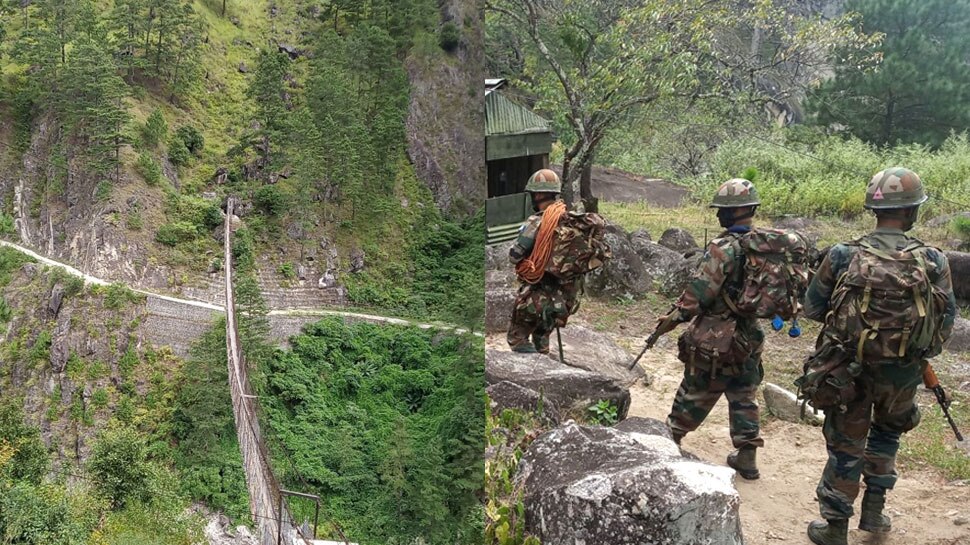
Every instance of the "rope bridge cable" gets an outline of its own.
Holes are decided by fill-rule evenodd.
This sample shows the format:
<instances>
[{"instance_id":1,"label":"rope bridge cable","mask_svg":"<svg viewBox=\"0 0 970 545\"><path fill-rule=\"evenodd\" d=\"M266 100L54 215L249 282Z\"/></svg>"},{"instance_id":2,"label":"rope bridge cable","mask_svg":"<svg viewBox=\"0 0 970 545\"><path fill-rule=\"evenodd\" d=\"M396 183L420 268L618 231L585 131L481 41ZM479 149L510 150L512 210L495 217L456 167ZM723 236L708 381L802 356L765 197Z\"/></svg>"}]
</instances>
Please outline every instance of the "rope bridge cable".
<instances>
[{"instance_id":1,"label":"rope bridge cable","mask_svg":"<svg viewBox=\"0 0 970 545\"><path fill-rule=\"evenodd\" d=\"M283 534L282 529L284 525L293 530L301 541L308 543L299 526L295 524L286 502L281 493L279 482L273 471L264 437L258 426L262 412L249 383L247 371L239 340L232 285L231 220L235 199L230 196L227 200L224 238L226 269L226 298L227 360L234 413L237 421L237 431L249 488L252 512L255 518L264 522L260 525L261 541L267 545L273 543ZM345 543L349 543L340 526L325 513L325 518ZM308 489L309 484L282 449L293 471ZM283 512L277 512L276 505L283 505Z\"/></svg>"}]
</instances>

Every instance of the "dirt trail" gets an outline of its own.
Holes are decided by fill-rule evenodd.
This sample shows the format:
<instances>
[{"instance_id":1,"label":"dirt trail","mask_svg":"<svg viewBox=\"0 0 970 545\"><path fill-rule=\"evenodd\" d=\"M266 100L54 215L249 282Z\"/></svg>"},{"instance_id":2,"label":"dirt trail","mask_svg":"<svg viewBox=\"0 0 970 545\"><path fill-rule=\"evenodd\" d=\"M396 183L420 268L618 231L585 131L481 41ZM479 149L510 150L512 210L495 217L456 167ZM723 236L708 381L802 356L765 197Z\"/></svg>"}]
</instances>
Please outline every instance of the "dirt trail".
<instances>
[{"instance_id":1,"label":"dirt trail","mask_svg":"<svg viewBox=\"0 0 970 545\"><path fill-rule=\"evenodd\" d=\"M742 498L742 523L746 545L771 545L783 543L810 544L805 534L807 523L818 518L815 488L826 459L825 443L820 428L770 419L761 428L767 446L759 452L760 480L750 482L738 477L736 484ZM850 522L849 544L912 545L970 545L970 524L956 525L954 521L970 521L970 483L948 483L937 471L903 471L895 489L890 493L887 508L893 522L893 532L881 537L854 529L857 518ZM683 373L683 365L675 358L675 338L666 338L640 361L654 378L650 387L639 384L631 389L632 403L629 415L665 419ZM684 439L684 449L710 462L723 465L727 454L731 451L726 401L722 398L703 425Z\"/></svg>"},{"instance_id":2,"label":"dirt trail","mask_svg":"<svg viewBox=\"0 0 970 545\"><path fill-rule=\"evenodd\" d=\"M764 420L761 431L767 446L759 451L760 480L754 481L736 478L736 486L742 498L741 516L746 545L811 544L805 533L807 523L819 517L814 490L827 457L821 428L808 425L788 423L770 417ZM849 545L970 545L970 482L948 482L940 472L930 468L904 470L888 501L887 512L892 518L893 530L889 535L880 536L855 529L859 516L850 522ZM653 379L649 386L638 383L631 388L632 401L629 416L639 416L665 420L683 373L683 365L676 357L676 335L669 335L660 340L654 349L646 353L640 363ZM684 449L711 463L725 465L726 455L733 450L730 440L726 401L722 398L701 427L684 439ZM609 335L622 346L639 348L644 338L618 334ZM487 348L507 349L503 335L487 335ZM574 321L586 327L594 327L587 321L596 313L588 308ZM642 329L642 325L622 319L623 324L614 329L628 332ZM777 351L769 357L782 357Z\"/></svg>"}]
</instances>

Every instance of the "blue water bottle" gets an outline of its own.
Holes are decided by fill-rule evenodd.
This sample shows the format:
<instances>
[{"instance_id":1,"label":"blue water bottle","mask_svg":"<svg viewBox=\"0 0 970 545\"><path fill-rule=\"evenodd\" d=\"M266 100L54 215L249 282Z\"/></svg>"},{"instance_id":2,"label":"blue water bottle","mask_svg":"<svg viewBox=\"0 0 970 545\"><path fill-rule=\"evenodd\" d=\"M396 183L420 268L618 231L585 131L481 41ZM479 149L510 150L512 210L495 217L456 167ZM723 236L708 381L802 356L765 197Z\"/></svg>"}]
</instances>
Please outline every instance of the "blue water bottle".
<instances>
[{"instance_id":1,"label":"blue water bottle","mask_svg":"<svg viewBox=\"0 0 970 545\"><path fill-rule=\"evenodd\" d=\"M788 332L789 336L793 338L799 337L801 333L801 330L797 320L797 318L793 318L791 326Z\"/></svg>"},{"instance_id":2,"label":"blue water bottle","mask_svg":"<svg viewBox=\"0 0 970 545\"><path fill-rule=\"evenodd\" d=\"M779 315L775 315L771 322L771 325L774 331L779 331L783 328L784 324L783 319Z\"/></svg>"}]
</instances>

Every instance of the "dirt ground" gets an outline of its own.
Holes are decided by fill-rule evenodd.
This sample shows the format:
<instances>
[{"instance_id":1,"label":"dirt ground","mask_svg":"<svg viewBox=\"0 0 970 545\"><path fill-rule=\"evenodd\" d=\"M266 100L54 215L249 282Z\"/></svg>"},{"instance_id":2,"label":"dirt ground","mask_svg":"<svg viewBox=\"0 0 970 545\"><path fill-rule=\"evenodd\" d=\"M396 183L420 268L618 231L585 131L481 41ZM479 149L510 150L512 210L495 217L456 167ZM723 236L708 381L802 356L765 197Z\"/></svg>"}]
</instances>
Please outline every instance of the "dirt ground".
<instances>
[{"instance_id":1,"label":"dirt ground","mask_svg":"<svg viewBox=\"0 0 970 545\"><path fill-rule=\"evenodd\" d=\"M810 544L805 533L807 524L818 517L815 488L826 460L825 442L820 428L804 424L794 424L763 416L762 433L767 446L759 451L760 479L752 482L737 477L736 486L742 498L741 516L746 545ZM887 513L892 517L893 529L891 534L880 536L855 529L857 517L850 522L850 545L970 545L970 481L948 481L939 470L923 465L900 469L900 478L887 503ZM650 385L639 383L631 388L632 404L628 415L665 419L683 373L683 364L676 359L676 334L668 334L640 362L652 378ZM623 312L605 328L602 320L604 308L594 302L586 305L572 322L606 332L629 351L637 349L643 341L642 333L655 322L645 304L641 312ZM699 429L685 438L684 449L712 463L724 465L726 456L731 450L726 401L722 399ZM810 335L804 335L796 343L768 343L765 356L783 368L790 366L811 343ZM487 340L488 348L507 349L502 335L490 335ZM773 371L767 379L786 386L790 378Z\"/></svg>"},{"instance_id":2,"label":"dirt ground","mask_svg":"<svg viewBox=\"0 0 970 545\"><path fill-rule=\"evenodd\" d=\"M661 179L649 178L613 168L594 166L592 173L592 186L594 190L594 196L604 201L629 203L630 202L649 201L652 205L666 208L675 208L682 204L688 193L686 188ZM561 174L561 165L552 165L553 170Z\"/></svg>"}]
</instances>

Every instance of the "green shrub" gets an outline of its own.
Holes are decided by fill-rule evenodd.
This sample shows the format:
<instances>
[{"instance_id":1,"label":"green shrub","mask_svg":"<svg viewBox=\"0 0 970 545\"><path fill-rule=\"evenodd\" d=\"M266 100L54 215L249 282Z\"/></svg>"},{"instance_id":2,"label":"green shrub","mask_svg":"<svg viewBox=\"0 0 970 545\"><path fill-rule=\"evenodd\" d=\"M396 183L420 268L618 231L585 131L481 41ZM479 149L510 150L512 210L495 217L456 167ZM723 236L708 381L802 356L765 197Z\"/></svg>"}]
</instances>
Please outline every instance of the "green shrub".
<instances>
[{"instance_id":1,"label":"green shrub","mask_svg":"<svg viewBox=\"0 0 970 545\"><path fill-rule=\"evenodd\" d=\"M165 245L173 247L180 243L194 240L199 234L198 228L193 224L183 221L175 222L161 225L156 233L155 240Z\"/></svg>"},{"instance_id":2,"label":"green shrub","mask_svg":"<svg viewBox=\"0 0 970 545\"><path fill-rule=\"evenodd\" d=\"M4 298L0 298L0 324L6 324L11 320L13 315L13 311Z\"/></svg>"},{"instance_id":3,"label":"green shrub","mask_svg":"<svg viewBox=\"0 0 970 545\"><path fill-rule=\"evenodd\" d=\"M0 484L6 479L35 483L39 483L48 470L50 460L46 449L37 428L26 425L23 410L23 399L10 395L0 397L0 444L17 445L17 449L8 463L0 466ZM4 510L0 507L0 519ZM4 495L0 494L0 502Z\"/></svg>"},{"instance_id":4,"label":"green shrub","mask_svg":"<svg viewBox=\"0 0 970 545\"><path fill-rule=\"evenodd\" d=\"M439 44L442 49L449 52L453 52L460 45L460 30L457 25L450 21L441 26L439 33Z\"/></svg>"},{"instance_id":5,"label":"green shrub","mask_svg":"<svg viewBox=\"0 0 970 545\"><path fill-rule=\"evenodd\" d=\"M111 183L107 180L103 180L98 183L96 188L95 195L96 200L101 201L107 200L111 195L113 187Z\"/></svg>"},{"instance_id":6,"label":"green shrub","mask_svg":"<svg viewBox=\"0 0 970 545\"><path fill-rule=\"evenodd\" d=\"M143 220L140 211L136 209L132 209L127 213L126 218L126 225L128 229L137 231L142 229L143 225Z\"/></svg>"},{"instance_id":7,"label":"green shrub","mask_svg":"<svg viewBox=\"0 0 970 545\"><path fill-rule=\"evenodd\" d=\"M205 144L204 138L201 132L197 129L195 127L186 125L178 128L176 132L176 136L182 142L187 151L196 156L200 156Z\"/></svg>"},{"instance_id":8,"label":"green shrub","mask_svg":"<svg viewBox=\"0 0 970 545\"><path fill-rule=\"evenodd\" d=\"M98 409L102 409L106 407L109 399L107 391L103 388L99 388L92 394L92 405Z\"/></svg>"},{"instance_id":9,"label":"green shrub","mask_svg":"<svg viewBox=\"0 0 970 545\"><path fill-rule=\"evenodd\" d=\"M141 435L135 430L125 427L106 429L98 437L93 446L88 463L88 469L95 487L115 508L121 507L130 502L144 501L149 499L149 480L151 468L147 460L147 449Z\"/></svg>"},{"instance_id":10,"label":"green shrub","mask_svg":"<svg viewBox=\"0 0 970 545\"><path fill-rule=\"evenodd\" d=\"M964 241L970 242L970 217L957 217L952 220L951 225L956 234Z\"/></svg>"},{"instance_id":11,"label":"green shrub","mask_svg":"<svg viewBox=\"0 0 970 545\"><path fill-rule=\"evenodd\" d=\"M187 165L191 159L191 154L187 148L183 140L174 135L169 141L168 150L168 157L171 163L176 166L179 167Z\"/></svg>"},{"instance_id":12,"label":"green shrub","mask_svg":"<svg viewBox=\"0 0 970 545\"><path fill-rule=\"evenodd\" d=\"M144 296L132 290L122 283L116 282L108 285L104 290L104 306L109 309L118 309L129 303L136 303L143 300Z\"/></svg>"},{"instance_id":13,"label":"green shrub","mask_svg":"<svg viewBox=\"0 0 970 545\"><path fill-rule=\"evenodd\" d=\"M141 133L143 142L146 146L154 148L165 139L168 131L168 125L159 109L155 109L149 116L142 128Z\"/></svg>"},{"instance_id":14,"label":"green shrub","mask_svg":"<svg viewBox=\"0 0 970 545\"><path fill-rule=\"evenodd\" d=\"M296 277L296 273L292 263L287 262L280 265L278 269L278 273L286 279L291 280Z\"/></svg>"},{"instance_id":15,"label":"green shrub","mask_svg":"<svg viewBox=\"0 0 970 545\"><path fill-rule=\"evenodd\" d=\"M277 185L264 185L257 189L254 194L254 203L258 209L270 215L276 216L285 210L288 204L288 200L282 189Z\"/></svg>"},{"instance_id":16,"label":"green shrub","mask_svg":"<svg viewBox=\"0 0 970 545\"><path fill-rule=\"evenodd\" d=\"M142 152L139 156L136 165L136 170L150 186L154 186L159 184L162 180L163 174L160 166L151 154L147 152Z\"/></svg>"},{"instance_id":17,"label":"green shrub","mask_svg":"<svg viewBox=\"0 0 970 545\"><path fill-rule=\"evenodd\" d=\"M13 216L0 212L0 236L8 236L15 235L16 231Z\"/></svg>"}]
</instances>

